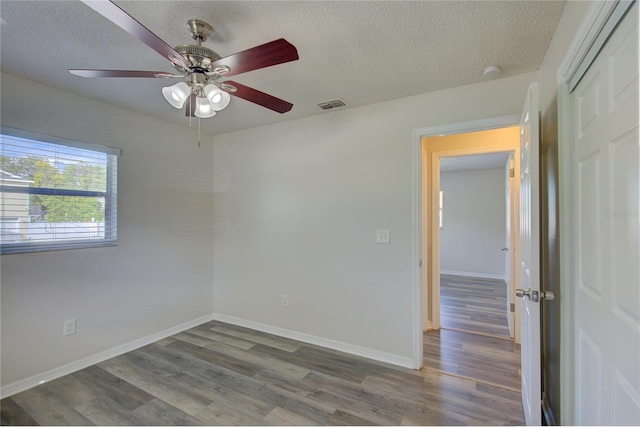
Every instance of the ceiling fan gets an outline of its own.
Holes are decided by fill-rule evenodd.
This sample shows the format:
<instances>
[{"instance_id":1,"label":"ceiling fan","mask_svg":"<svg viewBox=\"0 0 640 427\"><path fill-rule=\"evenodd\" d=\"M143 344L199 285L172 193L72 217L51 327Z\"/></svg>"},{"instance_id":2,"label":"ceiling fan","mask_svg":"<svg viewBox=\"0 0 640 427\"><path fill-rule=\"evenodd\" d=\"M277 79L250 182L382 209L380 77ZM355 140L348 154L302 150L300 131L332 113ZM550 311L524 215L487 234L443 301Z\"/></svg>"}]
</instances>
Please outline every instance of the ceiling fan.
<instances>
[{"instance_id":1,"label":"ceiling fan","mask_svg":"<svg viewBox=\"0 0 640 427\"><path fill-rule=\"evenodd\" d=\"M81 0L87 5L144 43L170 61L179 74L157 71L82 69L68 69L72 74L83 77L150 78L182 78L181 82L161 89L165 98L173 107L180 109L186 104L186 116L204 118L212 117L219 111L225 108L230 102L230 94L282 114L291 110L293 104L260 91L233 81L220 81L223 77L230 76L299 59L296 47L283 38L224 57L202 45L214 29L207 23L197 19L187 20L187 26L196 44L182 45L173 48L110 0Z\"/></svg>"}]
</instances>

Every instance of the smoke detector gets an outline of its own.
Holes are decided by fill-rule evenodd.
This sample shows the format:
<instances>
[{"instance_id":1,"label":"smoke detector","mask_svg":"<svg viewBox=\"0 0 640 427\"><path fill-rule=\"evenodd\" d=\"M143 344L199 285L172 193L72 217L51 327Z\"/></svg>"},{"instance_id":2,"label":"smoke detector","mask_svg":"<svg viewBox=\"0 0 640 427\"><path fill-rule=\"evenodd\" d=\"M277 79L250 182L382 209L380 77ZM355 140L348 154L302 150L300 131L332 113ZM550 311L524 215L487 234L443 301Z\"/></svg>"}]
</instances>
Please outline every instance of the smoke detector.
<instances>
[{"instance_id":1,"label":"smoke detector","mask_svg":"<svg viewBox=\"0 0 640 427\"><path fill-rule=\"evenodd\" d=\"M501 71L500 67L493 65L495 66L489 66L484 69L483 76L488 78L492 78L498 75Z\"/></svg>"}]
</instances>

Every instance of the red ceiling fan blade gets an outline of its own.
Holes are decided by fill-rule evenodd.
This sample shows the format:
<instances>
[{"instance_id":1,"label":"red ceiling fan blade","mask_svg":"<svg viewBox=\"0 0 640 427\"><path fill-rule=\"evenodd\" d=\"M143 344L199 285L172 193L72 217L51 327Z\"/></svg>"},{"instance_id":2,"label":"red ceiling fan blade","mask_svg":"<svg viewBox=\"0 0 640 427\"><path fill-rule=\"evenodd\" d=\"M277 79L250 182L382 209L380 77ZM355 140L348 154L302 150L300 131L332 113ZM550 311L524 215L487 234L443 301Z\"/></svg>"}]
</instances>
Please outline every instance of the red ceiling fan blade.
<instances>
[{"instance_id":1,"label":"red ceiling fan blade","mask_svg":"<svg viewBox=\"0 0 640 427\"><path fill-rule=\"evenodd\" d=\"M119 77L130 78L180 78L185 76L159 71L146 71L124 70L113 70L91 69L69 69L68 71L74 75L89 78Z\"/></svg>"},{"instance_id":2,"label":"red ceiling fan blade","mask_svg":"<svg viewBox=\"0 0 640 427\"><path fill-rule=\"evenodd\" d=\"M81 0L88 6L141 41L173 63L187 69L191 68L188 61L156 35L136 20L115 4L109 0Z\"/></svg>"},{"instance_id":3,"label":"red ceiling fan blade","mask_svg":"<svg viewBox=\"0 0 640 427\"><path fill-rule=\"evenodd\" d=\"M232 81L225 81L220 87L225 90L225 86L229 85L235 87L238 91L228 91L230 94L254 103L282 114L291 110L293 106L293 104L252 88Z\"/></svg>"},{"instance_id":4,"label":"red ceiling fan blade","mask_svg":"<svg viewBox=\"0 0 640 427\"><path fill-rule=\"evenodd\" d=\"M192 93L186 101L185 104L186 106L185 111L185 115L188 117L195 117L195 114L197 102L197 97L195 93Z\"/></svg>"},{"instance_id":5,"label":"red ceiling fan blade","mask_svg":"<svg viewBox=\"0 0 640 427\"><path fill-rule=\"evenodd\" d=\"M211 68L218 66L225 65L229 67L230 71L225 74L225 76L235 75L258 69L292 61L299 59L297 49L290 43L284 39L280 39L240 52L230 55L213 62Z\"/></svg>"}]
</instances>

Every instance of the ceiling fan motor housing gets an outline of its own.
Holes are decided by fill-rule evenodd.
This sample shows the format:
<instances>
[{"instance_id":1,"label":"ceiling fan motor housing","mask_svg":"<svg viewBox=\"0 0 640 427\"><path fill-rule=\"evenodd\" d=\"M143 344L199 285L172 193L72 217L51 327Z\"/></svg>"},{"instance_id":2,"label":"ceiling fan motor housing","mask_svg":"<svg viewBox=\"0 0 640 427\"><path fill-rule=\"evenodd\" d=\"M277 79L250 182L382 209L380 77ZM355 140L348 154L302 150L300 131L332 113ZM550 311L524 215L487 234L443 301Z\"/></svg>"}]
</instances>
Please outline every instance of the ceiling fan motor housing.
<instances>
[{"instance_id":1,"label":"ceiling fan motor housing","mask_svg":"<svg viewBox=\"0 0 640 427\"><path fill-rule=\"evenodd\" d=\"M213 71L211 68L211 64L221 58L219 54L211 49L203 46L193 45L182 45L175 47L175 51L182 55L186 59L188 60L191 65L192 70L196 72L200 71L203 72L208 72Z\"/></svg>"}]
</instances>

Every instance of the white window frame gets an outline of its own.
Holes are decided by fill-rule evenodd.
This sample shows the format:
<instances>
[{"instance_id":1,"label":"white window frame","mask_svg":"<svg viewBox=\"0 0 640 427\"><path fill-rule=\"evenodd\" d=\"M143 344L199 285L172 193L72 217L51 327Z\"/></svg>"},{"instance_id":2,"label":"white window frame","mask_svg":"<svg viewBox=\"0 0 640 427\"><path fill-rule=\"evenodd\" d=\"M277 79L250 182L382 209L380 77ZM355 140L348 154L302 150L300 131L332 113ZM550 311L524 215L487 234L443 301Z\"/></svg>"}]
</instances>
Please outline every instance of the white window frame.
<instances>
[{"instance_id":1,"label":"white window frame","mask_svg":"<svg viewBox=\"0 0 640 427\"><path fill-rule=\"evenodd\" d=\"M42 242L18 242L0 243L0 255L86 248L113 246L117 246L117 157L122 154L120 149L46 135L0 125L0 133L3 141L5 135L34 141L49 144L82 149L107 154L108 158L106 165L106 191L94 191L40 188L6 185L0 185L0 194L20 193L25 194L64 196L85 197L103 197L105 201L105 224L104 237L92 239L64 239ZM0 155L3 152L3 142L0 146Z\"/></svg>"}]
</instances>

